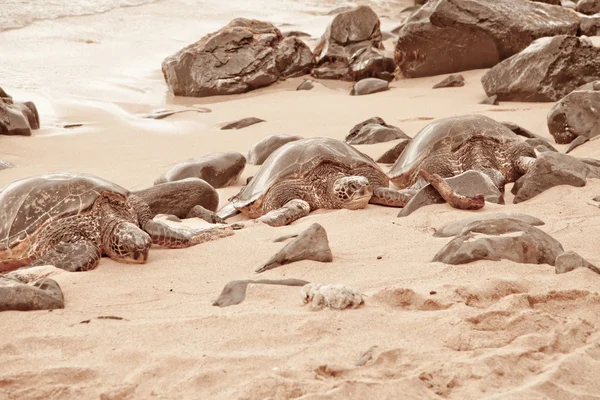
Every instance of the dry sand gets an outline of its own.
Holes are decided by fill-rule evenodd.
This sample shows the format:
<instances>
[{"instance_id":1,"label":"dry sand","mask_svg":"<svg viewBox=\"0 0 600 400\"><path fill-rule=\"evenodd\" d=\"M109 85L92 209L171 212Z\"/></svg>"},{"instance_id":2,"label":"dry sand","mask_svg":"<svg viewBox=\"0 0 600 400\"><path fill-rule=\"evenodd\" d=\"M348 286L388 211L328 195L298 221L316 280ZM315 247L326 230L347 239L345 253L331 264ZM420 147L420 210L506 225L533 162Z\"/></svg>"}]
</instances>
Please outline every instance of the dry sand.
<instances>
[{"instance_id":1,"label":"dry sand","mask_svg":"<svg viewBox=\"0 0 600 400\"><path fill-rule=\"evenodd\" d=\"M318 211L286 227L250 226L226 238L182 250L153 249L146 265L124 265L104 257L97 269L83 273L64 273L56 276L66 298L66 309L34 312L5 312L0 314L0 399L323 399L600 399L599 276L585 268L557 276L551 266L482 261L456 267L429 261L449 239L431 236L443 224L474 214L444 204L425 207L404 218L397 218L398 209L369 205L365 210ZM413 136L432 119L477 112L502 121L511 121L547 138L546 115L552 103L502 103L499 107L476 104L486 97L479 81L485 70L465 72L465 87L431 90L442 77L394 81L387 92L358 97L348 96L350 84L328 81L311 91L294 91L302 77L244 95L204 99L176 99L178 103L201 104L212 109L212 114L181 113L162 120L145 120L133 114L156 108L156 104L38 98L43 117L51 121L32 137L0 137L1 157L18 165L0 173L0 185L35 174L57 171L76 171L96 174L133 190L149 186L172 162L216 151L245 151L266 135L281 133L342 138L355 123L376 115ZM356 310L315 312L302 305L298 287L250 286L244 303L224 309L210 306L229 280L257 278L253 271L284 245L271 240L284 234L300 232L316 221L326 228L334 258L333 263L299 262L265 272L259 278L294 278L323 283L340 283L357 288L366 295L364 306ZM530 214L547 222L541 228L597 266L600 262L597 240L600 211L586 202L600 193L600 181L591 179L585 187L558 186L527 202L514 206L508 185L505 206L489 204L479 213L518 212ZM220 131L217 124L253 115L268 121L237 131ZM257 169L250 165L234 187L218 189L222 206ZM576 149L572 155L600 158L600 141L592 141ZM394 143L357 146L366 153L376 158ZM85 126L64 132L56 124L84 122ZM367 351L366 364L355 365ZM97 319L105 315L121 319ZM157 69L152 79L160 79Z\"/></svg>"}]
</instances>

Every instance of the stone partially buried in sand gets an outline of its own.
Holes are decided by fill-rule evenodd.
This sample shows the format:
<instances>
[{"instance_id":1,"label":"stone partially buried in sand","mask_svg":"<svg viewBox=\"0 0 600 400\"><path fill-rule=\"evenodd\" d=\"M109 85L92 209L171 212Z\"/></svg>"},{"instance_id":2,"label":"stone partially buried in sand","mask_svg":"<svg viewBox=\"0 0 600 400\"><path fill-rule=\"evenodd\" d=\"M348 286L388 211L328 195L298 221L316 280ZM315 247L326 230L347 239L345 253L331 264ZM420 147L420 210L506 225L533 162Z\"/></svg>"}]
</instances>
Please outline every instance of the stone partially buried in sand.
<instances>
[{"instance_id":1,"label":"stone partially buried in sand","mask_svg":"<svg viewBox=\"0 0 600 400\"><path fill-rule=\"evenodd\" d=\"M600 0L580 0L577 2L576 11L577 11L584 14L591 15L595 14L600 13Z\"/></svg>"},{"instance_id":2,"label":"stone partially buried in sand","mask_svg":"<svg viewBox=\"0 0 600 400\"><path fill-rule=\"evenodd\" d=\"M186 178L178 181L161 183L145 189L132 192L146 202L149 206L153 216L160 214L165 214L174 215L180 218L186 218L191 209L198 205L215 212L219 203L219 197L217 192L212 186L202 179L196 178Z\"/></svg>"},{"instance_id":3,"label":"stone partially buried in sand","mask_svg":"<svg viewBox=\"0 0 600 400\"><path fill-rule=\"evenodd\" d=\"M562 34L577 34L579 20L576 14L563 8L529 1L501 0L490 1L486 0L431 0L409 18L399 33L399 37L395 50L395 61L405 77L418 77L438 75L476 69L489 68L501 61L521 51L537 38Z\"/></svg>"},{"instance_id":4,"label":"stone partially buried in sand","mask_svg":"<svg viewBox=\"0 0 600 400\"><path fill-rule=\"evenodd\" d=\"M201 157L189 159L178 163L169 168L165 173L154 182L155 185L194 177L202 179L215 188L220 188L228 186L236 182L242 173L245 167L246 159L241 153L233 152L228 152L224 153L210 153Z\"/></svg>"},{"instance_id":5,"label":"stone partially buried in sand","mask_svg":"<svg viewBox=\"0 0 600 400\"><path fill-rule=\"evenodd\" d=\"M553 37L546 37L538 39L521 52L499 63L485 73L481 79L484 90L488 96L497 95L500 101L546 102L557 101L578 87L589 82L600 79L600 47L594 47L591 43L576 36L561 35Z\"/></svg>"},{"instance_id":6,"label":"stone partially buried in sand","mask_svg":"<svg viewBox=\"0 0 600 400\"><path fill-rule=\"evenodd\" d=\"M580 36L584 35L589 36L600 36L600 13L588 16L584 15L580 15L580 19L581 19L579 31L578 35Z\"/></svg>"},{"instance_id":7,"label":"stone partially buried in sand","mask_svg":"<svg viewBox=\"0 0 600 400\"><path fill-rule=\"evenodd\" d=\"M596 273L600 275L600 269L586 260L574 251L568 251L558 255L555 261L555 270L556 274L560 274L569 272L577 268L587 268Z\"/></svg>"},{"instance_id":8,"label":"stone partially buried in sand","mask_svg":"<svg viewBox=\"0 0 600 400\"><path fill-rule=\"evenodd\" d=\"M465 81L463 76L459 74L452 74L454 75L450 75L446 78L432 87L434 89L438 88L457 87L461 87L465 85Z\"/></svg>"},{"instance_id":9,"label":"stone partially buried in sand","mask_svg":"<svg viewBox=\"0 0 600 400\"><path fill-rule=\"evenodd\" d=\"M363 126L357 134L345 142L352 145L369 144L373 144L387 142L399 139L409 140L411 138L400 129L396 127L377 124L368 124Z\"/></svg>"},{"instance_id":10,"label":"stone partially buried in sand","mask_svg":"<svg viewBox=\"0 0 600 400\"><path fill-rule=\"evenodd\" d=\"M11 97L2 97L0 100L0 134L5 135L10 135L31 136L33 130L39 129L40 125L38 112L34 103L29 101L25 102L14 102Z\"/></svg>"},{"instance_id":11,"label":"stone partially buried in sand","mask_svg":"<svg viewBox=\"0 0 600 400\"><path fill-rule=\"evenodd\" d=\"M436 230L433 236L436 237L447 237L456 236L471 230L475 226L485 221L489 221L492 223L499 220L513 220L522 222L534 226L544 225L545 223L541 220L537 218L526 214L516 213L492 213L490 214L479 214L449 223Z\"/></svg>"},{"instance_id":12,"label":"stone partially buried in sand","mask_svg":"<svg viewBox=\"0 0 600 400\"><path fill-rule=\"evenodd\" d=\"M247 117L249 118L244 118L233 122L227 123L220 128L222 130L236 130L246 128L246 127L254 125L261 122L265 122L265 120L259 118L253 117Z\"/></svg>"},{"instance_id":13,"label":"stone partially buried in sand","mask_svg":"<svg viewBox=\"0 0 600 400\"><path fill-rule=\"evenodd\" d=\"M376 78L364 78L354 84L352 89L350 95L354 96L365 95L371 94L388 90L389 88L389 82L385 80Z\"/></svg>"},{"instance_id":14,"label":"stone partially buried in sand","mask_svg":"<svg viewBox=\"0 0 600 400\"><path fill-rule=\"evenodd\" d=\"M45 310L60 309L64 308L64 299L62 291L57 282L49 278L43 278L36 281L33 285L29 285L16 280L4 277L0 275L0 311L24 311Z\"/></svg>"},{"instance_id":15,"label":"stone partially buried in sand","mask_svg":"<svg viewBox=\"0 0 600 400\"><path fill-rule=\"evenodd\" d=\"M312 310L331 309L341 310L349 308L354 309L365 303L361 293L355 289L341 284L330 284L310 283L302 287L300 294L304 304L310 304Z\"/></svg>"},{"instance_id":16,"label":"stone partially buried in sand","mask_svg":"<svg viewBox=\"0 0 600 400\"><path fill-rule=\"evenodd\" d=\"M556 143L562 144L566 144L571 142L578 137L582 136L588 139L600 135L600 90L583 90L580 88L571 92L555 104L549 112L547 116L547 123L550 134L554 137Z\"/></svg>"},{"instance_id":17,"label":"stone partially buried in sand","mask_svg":"<svg viewBox=\"0 0 600 400\"><path fill-rule=\"evenodd\" d=\"M303 137L295 135L280 134L276 135L271 135L254 144L248 153L247 160L248 164L255 165L262 165L269 155L280 147L289 142L303 139Z\"/></svg>"},{"instance_id":18,"label":"stone partially buried in sand","mask_svg":"<svg viewBox=\"0 0 600 400\"><path fill-rule=\"evenodd\" d=\"M245 299L248 284L263 284L270 285L293 286L304 286L310 282L302 280L296 279L269 280L265 279L263 280L237 280L228 282L222 290L219 296L212 304L213 306L226 307L242 303Z\"/></svg>"},{"instance_id":19,"label":"stone partially buried in sand","mask_svg":"<svg viewBox=\"0 0 600 400\"><path fill-rule=\"evenodd\" d=\"M313 56L309 47L295 37L283 38L278 28L267 22L243 18L236 18L223 28L206 36L165 59L162 63L162 71L166 82L171 92L177 96L190 96L201 97L242 93L272 84L281 78L300 75L308 72L312 66Z\"/></svg>"}]
</instances>

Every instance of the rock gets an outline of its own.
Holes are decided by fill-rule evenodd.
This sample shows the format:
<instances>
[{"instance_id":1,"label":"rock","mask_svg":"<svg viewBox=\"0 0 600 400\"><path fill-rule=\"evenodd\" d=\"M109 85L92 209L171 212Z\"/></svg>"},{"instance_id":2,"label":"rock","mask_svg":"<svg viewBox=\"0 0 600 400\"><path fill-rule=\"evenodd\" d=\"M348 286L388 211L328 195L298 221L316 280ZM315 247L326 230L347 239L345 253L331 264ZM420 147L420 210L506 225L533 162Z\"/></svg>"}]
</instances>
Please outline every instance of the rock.
<instances>
[{"instance_id":1,"label":"rock","mask_svg":"<svg viewBox=\"0 0 600 400\"><path fill-rule=\"evenodd\" d=\"M560 274L569 272L577 268L583 267L588 268L594 272L600 274L600 269L589 262L575 252L571 251L567 251L557 256L555 262L555 273Z\"/></svg>"},{"instance_id":2,"label":"rock","mask_svg":"<svg viewBox=\"0 0 600 400\"><path fill-rule=\"evenodd\" d=\"M541 230L524 222L508 219L481 221L464 230L441 249L434 257L432 261L455 265L467 263L478 260L487 260L498 261L502 259L507 259L518 263L555 265L555 261L558 255L564 252L562 245L555 239Z\"/></svg>"},{"instance_id":3,"label":"rock","mask_svg":"<svg viewBox=\"0 0 600 400\"><path fill-rule=\"evenodd\" d=\"M214 224L226 224L225 220L217 215L214 211L209 210L200 205L196 205L189 211L185 218L199 218L207 222Z\"/></svg>"},{"instance_id":4,"label":"rock","mask_svg":"<svg viewBox=\"0 0 600 400\"><path fill-rule=\"evenodd\" d=\"M285 37L310 37L311 35L305 32L299 31L285 31L287 32L282 32L282 36Z\"/></svg>"},{"instance_id":5,"label":"rock","mask_svg":"<svg viewBox=\"0 0 600 400\"><path fill-rule=\"evenodd\" d=\"M10 135L31 136L33 130L39 129L39 115L36 107L33 102L15 102L8 96L0 98L0 134L5 135Z\"/></svg>"},{"instance_id":6,"label":"rock","mask_svg":"<svg viewBox=\"0 0 600 400\"><path fill-rule=\"evenodd\" d=\"M483 194L486 201L499 204L504 204L503 194L496 186L489 176L479 171L473 170L469 170L461 174L445 179L455 192L461 195L468 196L474 196L478 194ZM441 196L432 186L428 184L417 192L417 193L406 205L399 213L397 217L403 217L407 216L421 207L432 204L440 204L446 202Z\"/></svg>"},{"instance_id":7,"label":"rock","mask_svg":"<svg viewBox=\"0 0 600 400\"><path fill-rule=\"evenodd\" d=\"M600 135L600 124L597 123L600 119L600 91L596 90L580 90L578 89L571 92L555 104L549 112L547 118L547 123L550 134L553 136L556 143L563 144L571 143L575 139L582 136L588 139ZM600 62L598 66L600 69Z\"/></svg>"},{"instance_id":8,"label":"rock","mask_svg":"<svg viewBox=\"0 0 600 400\"><path fill-rule=\"evenodd\" d=\"M351 81L356 81L369 77L381 78L389 81L394 72L395 66L393 59L384 55L379 49L382 45L382 37L379 18L369 6L360 6L336 15L322 36L314 51L316 64L311 73L313 77L328 79L339 79Z\"/></svg>"},{"instance_id":9,"label":"rock","mask_svg":"<svg viewBox=\"0 0 600 400\"><path fill-rule=\"evenodd\" d=\"M28 285L16 280L5 277L0 275L0 311L7 311L11 310L22 311L45 310L64 308L64 299L62 291L57 282L48 278L43 278L37 281L32 285Z\"/></svg>"},{"instance_id":10,"label":"rock","mask_svg":"<svg viewBox=\"0 0 600 400\"><path fill-rule=\"evenodd\" d=\"M255 165L262 165L269 155L282 146L287 143L303 139L303 137L295 135L277 134L279 135L273 135L266 137L254 145L252 147L248 152L247 159L248 164Z\"/></svg>"},{"instance_id":11,"label":"rock","mask_svg":"<svg viewBox=\"0 0 600 400\"><path fill-rule=\"evenodd\" d=\"M375 161L378 163L391 164L395 163L398 158L409 143L413 139L404 139L399 141L396 145L387 151Z\"/></svg>"},{"instance_id":12,"label":"rock","mask_svg":"<svg viewBox=\"0 0 600 400\"><path fill-rule=\"evenodd\" d=\"M462 75L458 74L452 74L454 75L450 75L446 78L433 86L433 89L439 88L454 87L460 87L464 86L465 82L464 78Z\"/></svg>"},{"instance_id":13,"label":"rock","mask_svg":"<svg viewBox=\"0 0 600 400\"><path fill-rule=\"evenodd\" d=\"M11 163L0 159L0 170L6 169L14 167L15 166Z\"/></svg>"},{"instance_id":14,"label":"rock","mask_svg":"<svg viewBox=\"0 0 600 400\"><path fill-rule=\"evenodd\" d=\"M314 223L305 231L298 235L299 236L289 243L280 251L255 271L258 273L297 261L306 260L310 260L322 262L331 262L333 258L325 229L319 223Z\"/></svg>"},{"instance_id":15,"label":"rock","mask_svg":"<svg viewBox=\"0 0 600 400\"><path fill-rule=\"evenodd\" d=\"M561 5L561 0L529 0L532 1L539 2L548 4L553 5Z\"/></svg>"},{"instance_id":16,"label":"rock","mask_svg":"<svg viewBox=\"0 0 600 400\"><path fill-rule=\"evenodd\" d=\"M591 15L595 14L600 13L600 0L579 0L576 5L576 11L587 15Z\"/></svg>"},{"instance_id":17,"label":"rock","mask_svg":"<svg viewBox=\"0 0 600 400\"><path fill-rule=\"evenodd\" d=\"M600 168L575 157L564 154L552 152L545 152L540 154L535 162L528 172L516 181L511 191L515 195L514 202L516 204L528 200L549 189L555 186L564 185L569 185L579 187L585 186L587 178L600 178Z\"/></svg>"},{"instance_id":18,"label":"rock","mask_svg":"<svg viewBox=\"0 0 600 400\"><path fill-rule=\"evenodd\" d=\"M197 178L187 178L171 182L167 182L155 185L146 189L132 192L135 195L139 197L148 204L154 216L158 214L165 214L174 215L180 218L186 218L191 209L197 205L200 205L209 210L214 211L217 209L219 201L218 194L214 188L204 180Z\"/></svg>"},{"instance_id":19,"label":"rock","mask_svg":"<svg viewBox=\"0 0 600 400\"><path fill-rule=\"evenodd\" d=\"M176 114L187 112L209 113L213 111L206 107L196 107L198 108L193 108L177 110L173 110L165 109L155 110L147 113L137 114L144 118L159 120L163 119ZM75 127L76 124L63 125L64 128ZM78 125L81 126L81 124Z\"/></svg>"},{"instance_id":20,"label":"rock","mask_svg":"<svg viewBox=\"0 0 600 400\"><path fill-rule=\"evenodd\" d=\"M572 1L568 0L562 0L561 3L562 7L569 9L575 10L576 8L576 3Z\"/></svg>"},{"instance_id":21,"label":"rock","mask_svg":"<svg viewBox=\"0 0 600 400\"><path fill-rule=\"evenodd\" d=\"M155 180L154 185L162 183L175 181L193 177L202 179L215 188L220 188L228 186L236 182L243 171L246 163L246 159L242 154L235 152L228 152L224 153L210 153L201 157L189 159L178 163L169 168L165 173Z\"/></svg>"},{"instance_id":22,"label":"rock","mask_svg":"<svg viewBox=\"0 0 600 400\"><path fill-rule=\"evenodd\" d=\"M588 16L584 15L580 15L580 25L578 33L579 36L600 36L600 13L595 15Z\"/></svg>"},{"instance_id":23,"label":"rock","mask_svg":"<svg viewBox=\"0 0 600 400\"><path fill-rule=\"evenodd\" d=\"M586 142L591 140L584 136L577 136L571 143L565 151L565 155L569 153Z\"/></svg>"},{"instance_id":24,"label":"rock","mask_svg":"<svg viewBox=\"0 0 600 400\"><path fill-rule=\"evenodd\" d=\"M507 127L511 130L516 134L527 138L542 138L523 127L512 122L505 121L500 123Z\"/></svg>"},{"instance_id":25,"label":"rock","mask_svg":"<svg viewBox=\"0 0 600 400\"><path fill-rule=\"evenodd\" d=\"M282 280L241 280L231 281L226 284L217 300L213 301L213 306L225 307L242 303L244 301L248 284L268 284L273 285L296 286L304 286L310 282L296 279L284 279Z\"/></svg>"},{"instance_id":26,"label":"rock","mask_svg":"<svg viewBox=\"0 0 600 400\"><path fill-rule=\"evenodd\" d=\"M272 84L281 78L305 73L309 70L310 49L301 41L294 37L284 38L278 28L267 22L243 18L236 18L223 28L206 36L165 59L162 63L162 69L165 80L170 90L174 95L203 97L208 96L242 93Z\"/></svg>"},{"instance_id":27,"label":"rock","mask_svg":"<svg viewBox=\"0 0 600 400\"><path fill-rule=\"evenodd\" d=\"M576 35L580 21L575 13L562 8L541 3L519 0L499 0L492 2L488 0L431 0L409 18L399 33L399 37L395 50L395 61L405 77L418 77L438 75L476 69L489 68L526 48L533 40L542 37L564 34Z\"/></svg>"},{"instance_id":28,"label":"rock","mask_svg":"<svg viewBox=\"0 0 600 400\"><path fill-rule=\"evenodd\" d=\"M342 7L338 7L326 13L325 15L330 15L328 16L335 15L352 10L352 7L350 6L340 6Z\"/></svg>"},{"instance_id":29,"label":"rock","mask_svg":"<svg viewBox=\"0 0 600 400\"><path fill-rule=\"evenodd\" d=\"M498 105L497 95L492 95L494 96L490 96L483 100L479 102L479 104L496 105Z\"/></svg>"},{"instance_id":30,"label":"rock","mask_svg":"<svg viewBox=\"0 0 600 400\"><path fill-rule=\"evenodd\" d=\"M452 222L443 226L442 228L437 229L433 236L436 237L449 237L456 236L471 230L474 226L486 221L492 222L500 220L513 220L534 226L545 225L544 221L530 215L518 213L503 213L479 214Z\"/></svg>"},{"instance_id":31,"label":"rock","mask_svg":"<svg viewBox=\"0 0 600 400\"><path fill-rule=\"evenodd\" d=\"M314 86L313 81L309 79L305 79L296 89L297 90L310 90L315 87Z\"/></svg>"},{"instance_id":32,"label":"rock","mask_svg":"<svg viewBox=\"0 0 600 400\"><path fill-rule=\"evenodd\" d=\"M378 117L372 117L353 126L344 140L348 143L353 143L354 139L359 135L364 127L368 125L372 126L377 125L395 130L398 132L402 132L405 138L410 138L403 133L400 128L392 125L387 124L382 118Z\"/></svg>"},{"instance_id":33,"label":"rock","mask_svg":"<svg viewBox=\"0 0 600 400\"><path fill-rule=\"evenodd\" d=\"M229 130L233 129L237 130L238 129L242 129L247 127L261 122L265 122L265 120L259 118L253 117L248 117L236 121L224 124L220 129L223 130Z\"/></svg>"},{"instance_id":34,"label":"rock","mask_svg":"<svg viewBox=\"0 0 600 400\"><path fill-rule=\"evenodd\" d=\"M5 274L4 277L16 280L22 283L27 284L32 283L41 279L61 274L67 272L64 270L56 267L52 265L42 265L40 266L29 266L21 268Z\"/></svg>"},{"instance_id":35,"label":"rock","mask_svg":"<svg viewBox=\"0 0 600 400\"><path fill-rule=\"evenodd\" d=\"M547 151L558 152L558 150L553 147L548 141L544 139L534 138L530 138L525 140L525 142L531 145L538 152L543 152Z\"/></svg>"},{"instance_id":36,"label":"rock","mask_svg":"<svg viewBox=\"0 0 600 400\"><path fill-rule=\"evenodd\" d=\"M488 96L497 95L500 100L533 102L556 101L565 96L579 86L594 80L600 79L600 49L575 36L561 35L538 39L523 51L499 63L485 73L481 79L485 91Z\"/></svg>"},{"instance_id":37,"label":"rock","mask_svg":"<svg viewBox=\"0 0 600 400\"><path fill-rule=\"evenodd\" d=\"M350 95L364 95L371 94L387 90L389 89L389 83L388 81L376 78L364 78L353 85Z\"/></svg>"},{"instance_id":38,"label":"rock","mask_svg":"<svg viewBox=\"0 0 600 400\"><path fill-rule=\"evenodd\" d=\"M357 290L340 284L323 285L318 283L310 283L302 287L300 295L305 305L310 303L313 310L328 309L333 309L342 310L348 308L355 309L364 303L362 296Z\"/></svg>"},{"instance_id":39,"label":"rock","mask_svg":"<svg viewBox=\"0 0 600 400\"><path fill-rule=\"evenodd\" d=\"M351 139L346 141L347 143L352 145L369 144L373 144L386 142L399 139L411 139L403 131L396 127L392 127L376 124L368 124L363 126L356 136Z\"/></svg>"}]
</instances>

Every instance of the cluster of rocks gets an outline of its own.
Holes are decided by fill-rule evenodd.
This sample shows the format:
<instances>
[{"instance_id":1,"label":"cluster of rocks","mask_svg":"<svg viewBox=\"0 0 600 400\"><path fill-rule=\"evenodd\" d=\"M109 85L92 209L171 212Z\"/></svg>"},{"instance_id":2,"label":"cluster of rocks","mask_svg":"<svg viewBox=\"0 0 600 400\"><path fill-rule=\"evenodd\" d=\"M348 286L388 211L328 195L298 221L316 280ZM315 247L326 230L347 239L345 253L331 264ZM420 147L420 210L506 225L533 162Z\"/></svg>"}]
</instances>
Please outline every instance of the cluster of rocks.
<instances>
[{"instance_id":1,"label":"cluster of rocks","mask_svg":"<svg viewBox=\"0 0 600 400\"><path fill-rule=\"evenodd\" d=\"M39 129L40 125L39 115L36 107L34 103L30 101L20 102L16 101L0 87L0 134L7 135L12 135L31 136L33 130Z\"/></svg>"}]
</instances>

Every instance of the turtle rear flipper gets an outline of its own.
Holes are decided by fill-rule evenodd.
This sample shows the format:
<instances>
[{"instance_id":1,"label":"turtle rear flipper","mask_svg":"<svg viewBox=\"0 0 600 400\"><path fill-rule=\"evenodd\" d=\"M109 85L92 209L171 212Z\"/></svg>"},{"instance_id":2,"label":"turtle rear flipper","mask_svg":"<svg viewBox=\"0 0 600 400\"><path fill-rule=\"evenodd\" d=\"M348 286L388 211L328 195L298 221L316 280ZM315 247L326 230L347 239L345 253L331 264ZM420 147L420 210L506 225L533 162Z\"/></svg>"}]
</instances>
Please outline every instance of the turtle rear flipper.
<instances>
[{"instance_id":1,"label":"turtle rear flipper","mask_svg":"<svg viewBox=\"0 0 600 400\"><path fill-rule=\"evenodd\" d=\"M96 245L86 240L82 240L74 243L60 243L52 249L34 261L30 266L52 265L58 268L71 272L85 271L93 269L97 266L101 257L100 251Z\"/></svg>"},{"instance_id":2,"label":"turtle rear flipper","mask_svg":"<svg viewBox=\"0 0 600 400\"><path fill-rule=\"evenodd\" d=\"M293 199L288 202L281 208L273 210L262 216L257 220L271 226L275 227L288 225L290 223L309 214L310 212L310 205L306 201L298 199Z\"/></svg>"}]
</instances>

